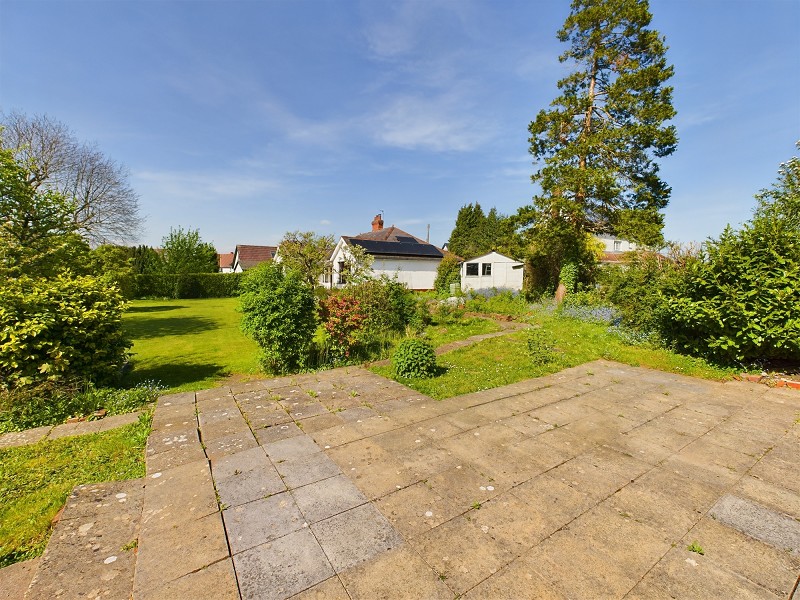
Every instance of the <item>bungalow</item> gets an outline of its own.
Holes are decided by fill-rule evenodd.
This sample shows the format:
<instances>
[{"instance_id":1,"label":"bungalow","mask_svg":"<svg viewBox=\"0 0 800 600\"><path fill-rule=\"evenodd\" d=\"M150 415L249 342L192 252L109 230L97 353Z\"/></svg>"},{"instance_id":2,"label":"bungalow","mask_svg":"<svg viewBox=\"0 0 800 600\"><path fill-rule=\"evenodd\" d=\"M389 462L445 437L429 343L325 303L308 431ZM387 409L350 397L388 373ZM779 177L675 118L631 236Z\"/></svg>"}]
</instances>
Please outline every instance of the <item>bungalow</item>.
<instances>
[{"instance_id":1,"label":"bungalow","mask_svg":"<svg viewBox=\"0 0 800 600\"><path fill-rule=\"evenodd\" d=\"M229 273L233 272L234 256L234 252L218 254L218 258L219 272L224 273Z\"/></svg>"},{"instance_id":2,"label":"bungalow","mask_svg":"<svg viewBox=\"0 0 800 600\"><path fill-rule=\"evenodd\" d=\"M357 246L363 248L366 253L373 257L372 272L377 277L384 275L395 279L413 290L433 290L438 267L444 255L441 249L394 226L385 229L381 215L376 215L372 223L372 231L354 236L342 236L336 245L330 257L331 273L323 276L322 284L340 288L347 283L348 265L350 257L349 248Z\"/></svg>"},{"instance_id":3,"label":"bungalow","mask_svg":"<svg viewBox=\"0 0 800 600\"><path fill-rule=\"evenodd\" d=\"M463 292L474 290L491 289L521 291L523 283L523 263L494 251L485 255L461 262L461 288Z\"/></svg>"},{"instance_id":4,"label":"bungalow","mask_svg":"<svg viewBox=\"0 0 800 600\"><path fill-rule=\"evenodd\" d=\"M232 272L242 272L264 262L272 261L278 248L274 246L237 245L233 254Z\"/></svg>"}]
</instances>

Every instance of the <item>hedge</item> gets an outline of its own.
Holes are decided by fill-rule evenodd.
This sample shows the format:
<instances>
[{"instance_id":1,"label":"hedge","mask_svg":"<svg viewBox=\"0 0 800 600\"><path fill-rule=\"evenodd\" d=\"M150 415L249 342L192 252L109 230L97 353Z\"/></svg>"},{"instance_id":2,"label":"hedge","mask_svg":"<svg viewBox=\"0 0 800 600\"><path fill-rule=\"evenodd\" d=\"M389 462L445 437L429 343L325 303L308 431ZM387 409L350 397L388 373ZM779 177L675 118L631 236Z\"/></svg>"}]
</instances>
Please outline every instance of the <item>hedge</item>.
<instances>
[{"instance_id":1,"label":"hedge","mask_svg":"<svg viewBox=\"0 0 800 600\"><path fill-rule=\"evenodd\" d=\"M179 299L233 297L239 295L244 273L200 273L196 274L141 274L135 276L133 298L157 297Z\"/></svg>"}]
</instances>

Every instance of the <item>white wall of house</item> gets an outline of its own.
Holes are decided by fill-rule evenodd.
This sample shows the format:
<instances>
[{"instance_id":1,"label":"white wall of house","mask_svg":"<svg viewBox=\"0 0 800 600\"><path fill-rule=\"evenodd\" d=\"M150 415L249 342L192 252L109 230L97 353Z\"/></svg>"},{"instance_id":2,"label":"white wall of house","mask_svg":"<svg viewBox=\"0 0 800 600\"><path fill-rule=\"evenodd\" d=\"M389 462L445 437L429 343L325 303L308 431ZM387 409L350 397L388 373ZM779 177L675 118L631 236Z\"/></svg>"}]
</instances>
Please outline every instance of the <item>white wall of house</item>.
<instances>
[{"instance_id":1,"label":"white wall of house","mask_svg":"<svg viewBox=\"0 0 800 600\"><path fill-rule=\"evenodd\" d=\"M372 265L372 270L375 277L385 275L391 279L395 279L413 290L428 290L433 289L440 258L395 257L386 257L376 256ZM332 271L332 280L324 275L320 279L320 284L327 287L340 287L346 284L346 271L343 278L340 272L343 263L347 263L351 256L345 241L340 239L331 255Z\"/></svg>"},{"instance_id":2,"label":"white wall of house","mask_svg":"<svg viewBox=\"0 0 800 600\"><path fill-rule=\"evenodd\" d=\"M593 236L598 240L604 244L604 252L627 252L637 250L637 245L634 243L624 239L604 234Z\"/></svg>"},{"instance_id":3,"label":"white wall of house","mask_svg":"<svg viewBox=\"0 0 800 600\"><path fill-rule=\"evenodd\" d=\"M523 263L496 252L492 252L486 255L465 261L461 265L461 288L464 293L471 290L489 289L493 288L520 291L523 284Z\"/></svg>"}]
</instances>

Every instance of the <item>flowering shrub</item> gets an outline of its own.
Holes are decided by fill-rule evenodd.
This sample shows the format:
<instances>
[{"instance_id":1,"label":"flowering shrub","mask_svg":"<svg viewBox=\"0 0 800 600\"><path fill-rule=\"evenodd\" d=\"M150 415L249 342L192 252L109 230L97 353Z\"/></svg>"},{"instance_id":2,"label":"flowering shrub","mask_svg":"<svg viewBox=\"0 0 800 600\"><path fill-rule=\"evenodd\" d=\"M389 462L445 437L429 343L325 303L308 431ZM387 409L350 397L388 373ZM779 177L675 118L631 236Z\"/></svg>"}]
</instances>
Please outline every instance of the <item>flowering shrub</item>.
<instances>
[{"instance_id":1,"label":"flowering shrub","mask_svg":"<svg viewBox=\"0 0 800 600\"><path fill-rule=\"evenodd\" d=\"M335 361L342 361L350 357L352 348L357 344L364 329L367 317L363 310L359 300L346 294L328 296L323 302L324 306L324 312L327 316L323 326L329 337L331 357Z\"/></svg>"}]
</instances>

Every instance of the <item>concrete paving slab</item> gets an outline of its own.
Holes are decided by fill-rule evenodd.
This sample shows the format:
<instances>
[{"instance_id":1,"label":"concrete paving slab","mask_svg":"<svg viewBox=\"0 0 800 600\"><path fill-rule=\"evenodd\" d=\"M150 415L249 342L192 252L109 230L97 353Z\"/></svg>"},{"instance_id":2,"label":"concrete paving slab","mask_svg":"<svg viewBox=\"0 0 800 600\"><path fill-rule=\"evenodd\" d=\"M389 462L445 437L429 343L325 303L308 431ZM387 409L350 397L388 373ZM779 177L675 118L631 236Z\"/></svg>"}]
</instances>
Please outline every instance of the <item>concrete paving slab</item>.
<instances>
[{"instance_id":1,"label":"concrete paving slab","mask_svg":"<svg viewBox=\"0 0 800 600\"><path fill-rule=\"evenodd\" d=\"M622 598L637 582L641 576L624 570L616 565L614 561L609 561L597 553L589 540L574 530L560 530L529 551L521 560L526 567L532 569L547 582L548 588L561 595L571 598Z\"/></svg>"},{"instance_id":2,"label":"concrete paving slab","mask_svg":"<svg viewBox=\"0 0 800 600\"><path fill-rule=\"evenodd\" d=\"M443 495L434 492L426 482L420 482L389 494L377 500L375 505L406 540L427 532L433 528L461 514L465 511Z\"/></svg>"},{"instance_id":3,"label":"concrete paving slab","mask_svg":"<svg viewBox=\"0 0 800 600\"><path fill-rule=\"evenodd\" d=\"M296 436L304 435L304 433L293 421L265 427L258 428L254 426L253 433L259 444L263 445Z\"/></svg>"},{"instance_id":4,"label":"concrete paving slab","mask_svg":"<svg viewBox=\"0 0 800 600\"><path fill-rule=\"evenodd\" d=\"M344 422L337 413L327 413L315 416L302 420L302 430L307 434L344 424Z\"/></svg>"},{"instance_id":5,"label":"concrete paving slab","mask_svg":"<svg viewBox=\"0 0 800 600\"><path fill-rule=\"evenodd\" d=\"M727 525L746 535L789 553L800 559L800 523L796 519L769 509L749 500L726 494L720 498L710 510L708 514L718 521Z\"/></svg>"},{"instance_id":6,"label":"concrete paving slab","mask_svg":"<svg viewBox=\"0 0 800 600\"><path fill-rule=\"evenodd\" d=\"M497 572L516 558L514 551L469 520L467 515L463 515L446 522L426 533L406 542L420 554L423 560L443 576L448 587L457 594L462 594ZM456 545L452 540L459 540Z\"/></svg>"},{"instance_id":7,"label":"concrete paving slab","mask_svg":"<svg viewBox=\"0 0 800 600\"><path fill-rule=\"evenodd\" d=\"M239 583L242 600L283 600L299 593L335 575L334 571L321 547L309 529L302 529L271 542L263 544L234 556L234 563Z\"/></svg>"},{"instance_id":8,"label":"concrete paving slab","mask_svg":"<svg viewBox=\"0 0 800 600\"><path fill-rule=\"evenodd\" d=\"M240 600L238 588L233 567L233 561L229 558L212 564L167 583L163 586L152 589L140 591L134 596L134 600L155 600L196 598L200 596L217 600Z\"/></svg>"},{"instance_id":9,"label":"concrete paving slab","mask_svg":"<svg viewBox=\"0 0 800 600\"><path fill-rule=\"evenodd\" d=\"M294 459L280 462L275 465L286 486L291 489L299 487L338 475L342 472L337 464L322 452L320 452Z\"/></svg>"},{"instance_id":10,"label":"concrete paving slab","mask_svg":"<svg viewBox=\"0 0 800 600\"><path fill-rule=\"evenodd\" d=\"M304 516L298 508L292 496L287 492L283 492L242 505L228 508L222 512L231 551L233 555L278 538L307 526Z\"/></svg>"},{"instance_id":11,"label":"concrete paving slab","mask_svg":"<svg viewBox=\"0 0 800 600\"><path fill-rule=\"evenodd\" d=\"M627 597L641 600L652 598L724 598L734 600L778 600L783 598L760 586L737 573L716 565L710 557L689 551L684 547L675 547L664 558L633 587Z\"/></svg>"},{"instance_id":12,"label":"concrete paving slab","mask_svg":"<svg viewBox=\"0 0 800 600\"><path fill-rule=\"evenodd\" d=\"M216 487L221 506L229 508L234 507L286 491L286 486L273 465L269 463L264 464L234 473L227 477L216 479Z\"/></svg>"},{"instance_id":13,"label":"concrete paving slab","mask_svg":"<svg viewBox=\"0 0 800 600\"><path fill-rule=\"evenodd\" d=\"M324 480L291 490L291 494L308 523L315 523L365 503L367 499L355 485L344 475L338 475Z\"/></svg>"},{"instance_id":14,"label":"concrete paving slab","mask_svg":"<svg viewBox=\"0 0 800 600\"><path fill-rule=\"evenodd\" d=\"M47 436L53 428L53 426L45 426L18 432L11 432L0 435L0 448L5 448L14 447L32 444L39 442Z\"/></svg>"},{"instance_id":15,"label":"concrete paving slab","mask_svg":"<svg viewBox=\"0 0 800 600\"><path fill-rule=\"evenodd\" d=\"M800 574L800 554L761 541L727 524L716 516L712 508L710 515L703 518L684 540L696 541L703 549L708 560L716 566L735 573L783 598L788 598L791 591Z\"/></svg>"},{"instance_id":16,"label":"concrete paving slab","mask_svg":"<svg viewBox=\"0 0 800 600\"><path fill-rule=\"evenodd\" d=\"M188 448L192 446L201 446L196 423L189 423L153 430L147 440L146 453L148 457L163 452L177 449Z\"/></svg>"},{"instance_id":17,"label":"concrete paving slab","mask_svg":"<svg viewBox=\"0 0 800 600\"><path fill-rule=\"evenodd\" d=\"M340 573L356 565L402 544L402 538L381 513L371 504L364 504L311 525L311 529L336 572Z\"/></svg>"},{"instance_id":18,"label":"concrete paving slab","mask_svg":"<svg viewBox=\"0 0 800 600\"><path fill-rule=\"evenodd\" d=\"M303 435L273 442L262 446L268 457L274 462L278 462L295 459L319 452L322 450L310 436Z\"/></svg>"},{"instance_id":19,"label":"concrete paving slab","mask_svg":"<svg viewBox=\"0 0 800 600\"><path fill-rule=\"evenodd\" d=\"M72 598L83 597L88 587L98 598L104 596L118 598L129 597L132 591L136 556L135 548L139 535L143 490L140 480L77 487L71 494L62 519L57 524L25 597L34 600L49 600L57 597Z\"/></svg>"},{"instance_id":20,"label":"concrete paving slab","mask_svg":"<svg viewBox=\"0 0 800 600\"><path fill-rule=\"evenodd\" d=\"M729 492L738 497L756 502L763 506L784 514L793 515L800 515L800 496L784 488L749 475L740 480Z\"/></svg>"},{"instance_id":21,"label":"concrete paving slab","mask_svg":"<svg viewBox=\"0 0 800 600\"><path fill-rule=\"evenodd\" d=\"M169 394L160 396L157 401L157 406L159 409L163 407L183 405L194 405L196 396L194 392L181 392L179 393Z\"/></svg>"},{"instance_id":22,"label":"concrete paving slab","mask_svg":"<svg viewBox=\"0 0 800 600\"><path fill-rule=\"evenodd\" d=\"M194 521L218 511L219 509L208 464L206 460L186 464L166 471L152 473L145 478L145 495L142 519L142 532L155 533L168 528L173 528L187 522Z\"/></svg>"},{"instance_id":23,"label":"concrete paving slab","mask_svg":"<svg viewBox=\"0 0 800 600\"><path fill-rule=\"evenodd\" d=\"M503 568L497 573L488 578L462 596L463 600L517 600L523 598L530 600L569 600L567 596L557 590L524 559L518 559Z\"/></svg>"},{"instance_id":24,"label":"concrete paving slab","mask_svg":"<svg viewBox=\"0 0 800 600\"><path fill-rule=\"evenodd\" d=\"M352 600L392 599L413 597L417 598L449 600L453 598L453 593L435 571L415 552L405 545L380 555L340 574L340 578Z\"/></svg>"},{"instance_id":25,"label":"concrete paving slab","mask_svg":"<svg viewBox=\"0 0 800 600\"><path fill-rule=\"evenodd\" d=\"M196 443L181 445L177 446L173 445L170 449L156 454L148 454L146 462L148 476L158 472L162 472L194 462L206 460L206 456L201 444L198 440Z\"/></svg>"},{"instance_id":26,"label":"concrete paving slab","mask_svg":"<svg viewBox=\"0 0 800 600\"><path fill-rule=\"evenodd\" d=\"M211 444L216 440L236 436L252 437L250 427L240 414L236 417L212 422L201 426L203 442L207 445Z\"/></svg>"},{"instance_id":27,"label":"concrete paving slab","mask_svg":"<svg viewBox=\"0 0 800 600\"><path fill-rule=\"evenodd\" d=\"M220 512L217 512L192 521L184 522L182 527L164 527L157 531L143 532L139 540L134 587L134 596L138 596L155 590L184 576L198 571L213 564L228 558L229 554Z\"/></svg>"},{"instance_id":28,"label":"concrete paving slab","mask_svg":"<svg viewBox=\"0 0 800 600\"><path fill-rule=\"evenodd\" d=\"M238 433L210 440L203 440L205 447L206 456L211 460L215 460L222 457L238 453L256 447L258 444L249 428Z\"/></svg>"},{"instance_id":29,"label":"concrete paving slab","mask_svg":"<svg viewBox=\"0 0 800 600\"><path fill-rule=\"evenodd\" d=\"M393 458L378 462L362 467L351 467L345 472L371 501L416 483L422 478Z\"/></svg>"},{"instance_id":30,"label":"concrete paving slab","mask_svg":"<svg viewBox=\"0 0 800 600\"><path fill-rule=\"evenodd\" d=\"M241 452L216 458L211 461L211 470L214 477L215 481L235 476L243 472L259 468L265 466L271 465L271 461L267 457L261 445Z\"/></svg>"},{"instance_id":31,"label":"concrete paving slab","mask_svg":"<svg viewBox=\"0 0 800 600\"><path fill-rule=\"evenodd\" d=\"M0 569L0 600L19 600L23 598L30 584L41 561L41 557L37 558L17 563L16 563Z\"/></svg>"},{"instance_id":32,"label":"concrete paving slab","mask_svg":"<svg viewBox=\"0 0 800 600\"><path fill-rule=\"evenodd\" d=\"M352 600L345 589L338 576L333 576L291 597L294 600Z\"/></svg>"}]
</instances>

